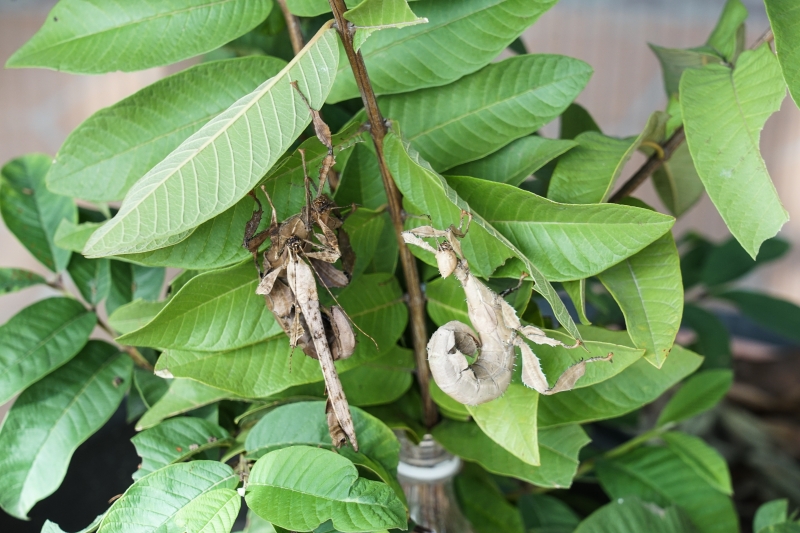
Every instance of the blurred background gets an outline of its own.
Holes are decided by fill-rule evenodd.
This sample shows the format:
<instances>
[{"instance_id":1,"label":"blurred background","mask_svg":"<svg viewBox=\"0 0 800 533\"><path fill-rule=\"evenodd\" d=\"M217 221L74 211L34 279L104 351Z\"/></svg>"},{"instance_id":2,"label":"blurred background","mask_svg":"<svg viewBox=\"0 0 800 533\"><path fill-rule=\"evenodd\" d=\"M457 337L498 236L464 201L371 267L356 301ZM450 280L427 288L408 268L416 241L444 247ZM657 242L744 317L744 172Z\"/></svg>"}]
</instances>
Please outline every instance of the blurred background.
<instances>
[{"instance_id":1,"label":"blurred background","mask_svg":"<svg viewBox=\"0 0 800 533\"><path fill-rule=\"evenodd\" d=\"M595 70L594 76L577 101L590 111L605 134L623 137L639 133L651 113L667 106L660 66L647 42L677 49L702 45L715 24L726 0L562 0L521 37L529 52L566 54L587 61ZM733 411L725 427L734 437L719 440L718 446L740 446L727 457L743 454L757 458L745 462L738 478L747 477L752 470L773 471L778 496L787 495L800 504L800 476L796 461L800 456L800 426L795 419L800 396L794 389L800 372L797 350L784 343L763 343L744 332L739 336L734 326L732 350L736 362L737 382L730 394L731 401L749 411ZM54 155L70 132L95 111L112 104L167 75L193 63L189 61L176 66L131 73L79 76L37 69L0 70L0 164L25 153L38 152ZM792 219L779 235L793 245L788 255L747 275L739 285L800 304L800 226L795 221L800 219L800 112L788 96L779 112L770 117L762 136L762 152L780 196ZM79 449L72 466L88 460L97 467L90 476L73 467L57 496L71 492L71 488L103 484L96 474L103 471L111 485L125 488L137 461L131 445L118 459L98 455L107 439L118 436L101 432ZM2 63L38 30L56 0L0 0L0 59ZM676 237L692 230L717 243L727 239L730 233L706 196L674 226ZM11 266L49 275L0 223L0 266ZM39 285L4 297L0 301L0 324L34 301L53 295L54 291ZM753 43L769 26L761 0L743 0L751 13L747 23L747 44ZM666 212L648 181L636 195ZM51 498L35 508L32 516L53 516ZM748 412L761 416L759 433L747 436L747 428L754 424ZM645 160L638 154L628 165L620 183ZM740 483L737 487L737 501L746 503L749 487ZM101 508L114 489L97 487ZM23 531L19 522L6 530L0 511L0 531ZM780 460L758 463L758 456L780 454ZM558 124L549 125L542 132L548 136L557 136ZM124 424L124 413L119 431L133 431ZM0 405L0 420L8 408ZM768 438L768 448L756 446Z\"/></svg>"}]
</instances>

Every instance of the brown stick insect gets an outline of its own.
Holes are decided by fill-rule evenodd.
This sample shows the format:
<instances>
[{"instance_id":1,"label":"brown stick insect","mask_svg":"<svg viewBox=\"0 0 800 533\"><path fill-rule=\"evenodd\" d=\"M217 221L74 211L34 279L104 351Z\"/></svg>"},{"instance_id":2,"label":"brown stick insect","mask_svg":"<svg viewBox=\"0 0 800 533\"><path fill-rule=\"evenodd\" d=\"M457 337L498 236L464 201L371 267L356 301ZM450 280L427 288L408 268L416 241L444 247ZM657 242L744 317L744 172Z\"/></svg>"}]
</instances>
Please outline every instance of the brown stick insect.
<instances>
[{"instance_id":1,"label":"brown stick insect","mask_svg":"<svg viewBox=\"0 0 800 533\"><path fill-rule=\"evenodd\" d=\"M458 229L452 225L446 230L439 230L427 225L403 232L404 242L423 248L435 255L440 273L444 279L453 273L461 284L466 296L469 318L478 334L467 325L454 320L439 328L432 336L427 346L428 358L433 378L443 391L462 404L476 405L496 399L504 393L511 381L515 359L515 347L519 347L522 357L522 382L542 394L548 395L572 389L579 378L584 375L587 362L610 361L612 356L588 358L571 366L561 374L554 385L550 387L540 365L539 359L522 337L537 344L570 348L580 347L580 342L568 345L547 336L543 330L531 325L522 325L513 308L498 294L494 292L472 275L467 262L464 258L459 241L468 231L471 214L463 212ZM435 249L421 238L445 238ZM475 362L470 366L464 354L477 355ZM465 214L468 218L467 228L461 232Z\"/></svg>"},{"instance_id":2,"label":"brown stick insect","mask_svg":"<svg viewBox=\"0 0 800 533\"><path fill-rule=\"evenodd\" d=\"M354 353L356 341L349 317L339 305L325 307L319 303L315 274L326 289L345 286L349 283L354 259L336 204L323 192L328 173L335 162L330 130L322 120L318 112L309 106L316 135L329 150L321 165L316 197L312 197L311 184L306 168L304 151L300 150L305 176L306 204L300 212L279 223L276 210L266 190L262 189L272 209L270 225L262 232L256 234L263 214L263 206L254 193L250 193L258 206L251 219L246 225L243 246L252 253L261 280L255 293L264 295L267 305L289 337L292 348L299 346L305 354L319 361L322 371L328 396L326 411L330 435L334 444L341 447L348 438L354 449L358 450L357 439L347 400L334 365L335 360L347 358ZM271 244L263 253L263 269L259 265L259 249L268 238ZM291 82L306 105L308 101L298 88L296 82ZM333 265L341 259L344 270L340 270Z\"/></svg>"}]
</instances>

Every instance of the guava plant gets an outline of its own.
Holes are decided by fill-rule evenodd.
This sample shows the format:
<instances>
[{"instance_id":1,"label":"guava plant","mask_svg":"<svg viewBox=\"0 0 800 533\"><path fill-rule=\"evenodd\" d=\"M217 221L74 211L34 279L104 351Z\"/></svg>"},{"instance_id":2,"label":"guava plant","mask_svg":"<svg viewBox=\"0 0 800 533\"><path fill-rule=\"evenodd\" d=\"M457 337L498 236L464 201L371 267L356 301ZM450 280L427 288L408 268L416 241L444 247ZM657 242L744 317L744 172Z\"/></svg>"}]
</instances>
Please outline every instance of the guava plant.
<instances>
[{"instance_id":1,"label":"guava plant","mask_svg":"<svg viewBox=\"0 0 800 533\"><path fill-rule=\"evenodd\" d=\"M3 166L0 211L8 228L53 275L48 278L10 267L0 270L2 294L44 283L64 293L32 304L0 327L0 403L16 398L0 430L0 507L19 519L60 486L74 450L105 423L122 403L139 432L132 440L142 461L130 484L84 532L228 532L246 503L251 531L382 531L415 529L397 474L400 433L413 442L428 434L467 465L455 481L460 504L477 531L731 532L739 529L728 468L718 451L681 429L681 422L715 407L732 382L726 329L704 305L722 299L788 337L797 339L798 307L762 294L734 290L731 283L760 263L780 257L788 247L774 237L788 219L759 152L760 131L789 91L800 98L800 10L792 0L765 0L772 27L754 43L744 42L746 10L740 0L729 0L706 43L684 51L651 45L662 65L669 106L652 114L640 133L623 139L604 135L586 110L573 103L592 76L592 67L572 57L527 53L519 38L557 0L362 0L161 0L60 0L37 33L8 60L7 67L42 67L79 74L142 70L202 55L203 60L92 115L69 136L55 156L27 154ZM734 237L721 245L690 234L677 244L670 228L704 194L708 194ZM628 419L669 391L671 396L654 424L614 447L590 441L606 425ZM756 517L756 531L796 531L783 501L765 506ZM606 495L589 508L568 505L570 488L597 481ZM630 195L651 177L669 214L659 212ZM617 181L636 150L648 155L647 162L621 186ZM694 351L674 343L682 322L695 333ZM557 118L562 126L557 140L536 133ZM116 342L89 339L98 326ZM163 291L167 268L180 270ZM509 46L516 55L493 62Z\"/></svg>"}]
</instances>

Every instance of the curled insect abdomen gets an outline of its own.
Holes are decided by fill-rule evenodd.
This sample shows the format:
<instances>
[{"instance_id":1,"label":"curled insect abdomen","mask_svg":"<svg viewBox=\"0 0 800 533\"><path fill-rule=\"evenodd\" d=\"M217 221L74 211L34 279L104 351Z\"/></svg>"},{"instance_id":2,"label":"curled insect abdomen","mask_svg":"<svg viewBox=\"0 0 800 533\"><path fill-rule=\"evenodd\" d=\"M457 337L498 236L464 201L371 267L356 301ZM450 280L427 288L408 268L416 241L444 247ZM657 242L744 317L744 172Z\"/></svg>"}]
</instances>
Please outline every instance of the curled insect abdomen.
<instances>
[{"instance_id":1,"label":"curled insect abdomen","mask_svg":"<svg viewBox=\"0 0 800 533\"><path fill-rule=\"evenodd\" d=\"M449 396L463 404L476 405L494 400L503 394L511 381L515 355L513 345L507 345L494 338L485 339L482 345L470 327L458 321L451 321L438 329L431 338L427 347L429 365L435 382ZM478 355L477 359L471 366L464 355Z\"/></svg>"}]
</instances>

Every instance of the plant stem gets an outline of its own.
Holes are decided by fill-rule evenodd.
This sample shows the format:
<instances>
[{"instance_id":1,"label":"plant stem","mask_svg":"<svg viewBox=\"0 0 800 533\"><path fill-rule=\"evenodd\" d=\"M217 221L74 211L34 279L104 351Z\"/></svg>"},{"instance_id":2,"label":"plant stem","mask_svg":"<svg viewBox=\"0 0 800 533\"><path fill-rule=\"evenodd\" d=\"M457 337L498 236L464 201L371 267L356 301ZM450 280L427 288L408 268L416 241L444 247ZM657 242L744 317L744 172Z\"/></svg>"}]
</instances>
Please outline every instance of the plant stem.
<instances>
[{"instance_id":1,"label":"plant stem","mask_svg":"<svg viewBox=\"0 0 800 533\"><path fill-rule=\"evenodd\" d=\"M118 344L120 350L130 356L134 363L138 366L150 372L154 372L154 367L147 360L135 347ZM112 330L109 325L105 323L99 315L97 321L98 326L111 336L112 339L118 334Z\"/></svg>"},{"instance_id":2,"label":"plant stem","mask_svg":"<svg viewBox=\"0 0 800 533\"><path fill-rule=\"evenodd\" d=\"M305 45L300 25L299 19L294 15L290 11L285 0L276 0L283 14L294 53L295 56L302 50Z\"/></svg>"},{"instance_id":3,"label":"plant stem","mask_svg":"<svg viewBox=\"0 0 800 533\"><path fill-rule=\"evenodd\" d=\"M685 140L685 132L682 125L661 146L664 152L663 156L657 151L638 169L609 200L610 203L619 203L621 200L630 195L670 158L675 151ZM749 49L754 50L761 46L762 44L774 41L774 34L770 28L757 39Z\"/></svg>"},{"instance_id":4,"label":"plant stem","mask_svg":"<svg viewBox=\"0 0 800 533\"><path fill-rule=\"evenodd\" d=\"M383 144L387 129L370 82L361 53L355 51L353 44L354 29L343 16L347 8L342 0L329 0L337 25L340 36L361 95L370 125L370 133L375 147L381 175L387 196L389 210L398 243L401 263L406 283L411 330L417 367L417 375L423 404L425 425L430 428L436 423L438 417L436 409L429 392L430 373L427 362L427 337L423 296L415 259L402 238L403 224L402 198L385 160Z\"/></svg>"}]
</instances>

